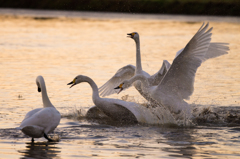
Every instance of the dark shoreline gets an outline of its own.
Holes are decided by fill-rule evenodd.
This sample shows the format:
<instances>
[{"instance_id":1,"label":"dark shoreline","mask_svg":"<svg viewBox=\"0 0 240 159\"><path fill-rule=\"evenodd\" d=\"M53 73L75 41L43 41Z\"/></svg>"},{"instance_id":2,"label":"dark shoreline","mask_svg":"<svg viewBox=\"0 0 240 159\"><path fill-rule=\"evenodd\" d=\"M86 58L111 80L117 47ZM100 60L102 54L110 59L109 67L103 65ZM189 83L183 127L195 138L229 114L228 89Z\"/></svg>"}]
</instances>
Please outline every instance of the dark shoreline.
<instances>
[{"instance_id":1,"label":"dark shoreline","mask_svg":"<svg viewBox=\"0 0 240 159\"><path fill-rule=\"evenodd\" d=\"M95 19L101 20L116 19L120 19L124 20L128 19L135 20L150 20L171 21L188 22L192 23L197 22L221 22L236 23L240 23L240 17L228 16L216 16L194 15L181 15L159 14L150 14L128 13L106 12L102 12L74 11L68 11L50 10L26 9L0 8L0 17L12 17L16 18L23 17L27 17L32 18L38 20L46 20L58 18L66 18Z\"/></svg>"},{"instance_id":2,"label":"dark shoreline","mask_svg":"<svg viewBox=\"0 0 240 159\"><path fill-rule=\"evenodd\" d=\"M7 8L30 9L53 10L78 11L86 11L109 12L136 13L161 14L171 14L194 15L212 15L217 16L215 15L228 16L240 16L240 1L236 0L207 0L203 1L199 0L192 1L194 0L167 0L169 1L163 0L56 0L52 1L46 0L37 1L29 0L0 0L0 8Z\"/></svg>"}]
</instances>

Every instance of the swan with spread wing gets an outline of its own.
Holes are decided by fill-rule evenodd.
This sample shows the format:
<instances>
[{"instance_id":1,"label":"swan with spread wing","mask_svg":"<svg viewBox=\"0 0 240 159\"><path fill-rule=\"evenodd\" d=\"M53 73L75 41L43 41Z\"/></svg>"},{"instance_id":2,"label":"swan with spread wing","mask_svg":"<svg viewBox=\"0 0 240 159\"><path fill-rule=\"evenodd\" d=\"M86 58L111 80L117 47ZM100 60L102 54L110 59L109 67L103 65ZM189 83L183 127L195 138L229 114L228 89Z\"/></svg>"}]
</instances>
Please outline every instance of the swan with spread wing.
<instances>
[{"instance_id":1,"label":"swan with spread wing","mask_svg":"<svg viewBox=\"0 0 240 159\"><path fill-rule=\"evenodd\" d=\"M140 40L138 32L134 32L127 35L135 41L136 47L136 67L132 65L128 65L121 68L117 71L115 75L99 88L100 95L104 97L113 94L117 92L113 89L125 80L133 77L136 75L142 75L146 78L147 78L149 85L154 86L154 85L158 85L170 67L171 65L167 60L163 60L162 66L158 72L151 76L146 72L142 69L141 63L140 44ZM228 53L226 52L229 50L228 43L210 43L210 44L206 53L203 60L204 61L208 59L217 57ZM143 82L141 86L141 84L139 81L135 81L133 84L135 87L144 98L148 98L148 95L141 88L145 87ZM176 57L185 49L185 47L177 52ZM128 86L131 87L131 85Z\"/></svg>"},{"instance_id":2,"label":"swan with spread wing","mask_svg":"<svg viewBox=\"0 0 240 159\"><path fill-rule=\"evenodd\" d=\"M213 51L209 50L212 33L211 34L212 28L208 30L207 29L209 25L207 22L206 26L204 23L198 31L188 43L184 49L179 52L169 69L159 84L155 86L151 85L148 80L144 75L134 75L131 79L125 80L115 89L120 89L120 91L127 88L132 85L135 81L141 81L144 87L142 87L143 91L149 96L147 98L155 101L162 106L170 110L170 112L175 115L173 117L177 118L191 117L191 109L187 102L184 101L184 99L189 99L192 94L194 90L194 84L195 74L198 68L201 64L204 61L208 58L215 56L214 52L213 53L214 55L206 55L208 51ZM217 45L215 46L219 46L219 51L223 50L222 53L224 53L226 49L225 46Z\"/></svg>"},{"instance_id":3,"label":"swan with spread wing","mask_svg":"<svg viewBox=\"0 0 240 159\"><path fill-rule=\"evenodd\" d=\"M129 79L135 75L140 74L145 76L150 82L152 84L158 83L161 79L170 66L170 63L166 60L164 60L161 68L157 73L151 76L146 72L143 70L142 69L141 60L140 47L140 43L139 34L136 32L132 32L134 33L126 34L135 41L136 47L136 67L130 64L123 67L118 70L114 76L103 85L99 88L100 95L104 97L116 93L115 89L114 91L115 86L121 83L126 79ZM134 85L141 95L145 96L141 88L141 83L137 82L134 82Z\"/></svg>"}]
</instances>

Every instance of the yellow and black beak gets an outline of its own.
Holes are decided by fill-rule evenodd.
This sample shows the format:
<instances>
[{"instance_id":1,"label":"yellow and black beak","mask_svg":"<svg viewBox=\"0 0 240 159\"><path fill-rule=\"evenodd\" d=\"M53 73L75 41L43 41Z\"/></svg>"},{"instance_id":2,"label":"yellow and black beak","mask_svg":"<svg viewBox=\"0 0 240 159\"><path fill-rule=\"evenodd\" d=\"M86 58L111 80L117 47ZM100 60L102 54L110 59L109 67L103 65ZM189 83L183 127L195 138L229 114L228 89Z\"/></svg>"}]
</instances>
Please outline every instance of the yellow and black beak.
<instances>
[{"instance_id":1,"label":"yellow and black beak","mask_svg":"<svg viewBox=\"0 0 240 159\"><path fill-rule=\"evenodd\" d=\"M133 38L135 34L135 33L130 33L126 34L129 36L126 37Z\"/></svg>"},{"instance_id":2,"label":"yellow and black beak","mask_svg":"<svg viewBox=\"0 0 240 159\"><path fill-rule=\"evenodd\" d=\"M76 86L76 79L73 80L73 81L67 84L67 85L71 85L70 88L74 86L75 84Z\"/></svg>"},{"instance_id":3,"label":"yellow and black beak","mask_svg":"<svg viewBox=\"0 0 240 159\"><path fill-rule=\"evenodd\" d=\"M124 84L121 84L117 87L113 89L120 89L118 93L116 94L118 94L123 90L122 85Z\"/></svg>"}]
</instances>

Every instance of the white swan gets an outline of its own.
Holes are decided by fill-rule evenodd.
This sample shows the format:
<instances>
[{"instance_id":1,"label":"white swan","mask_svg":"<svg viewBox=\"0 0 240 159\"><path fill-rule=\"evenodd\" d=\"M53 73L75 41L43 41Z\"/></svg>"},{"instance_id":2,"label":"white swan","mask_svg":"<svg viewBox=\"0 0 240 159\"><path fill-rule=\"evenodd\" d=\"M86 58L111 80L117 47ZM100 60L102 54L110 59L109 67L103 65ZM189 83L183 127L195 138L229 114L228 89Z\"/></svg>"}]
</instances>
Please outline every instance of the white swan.
<instances>
[{"instance_id":1,"label":"white swan","mask_svg":"<svg viewBox=\"0 0 240 159\"><path fill-rule=\"evenodd\" d=\"M162 78L164 74L168 69L170 66L169 62L166 60L164 60L161 68L158 72L151 76L146 72L142 70L141 61L140 47L140 43L139 34L136 32L132 32L134 33L126 34L135 41L136 45L136 67L132 65L128 65L123 67L118 70L114 76L103 85L99 88L100 95L104 97L105 96L107 96L116 93L115 89L114 91L115 86L121 83L126 79L129 79L135 75L139 74L143 75L147 78L149 79L150 83L154 84L159 82ZM145 97L145 96L142 91L141 87L141 83L139 83L138 81L134 83L135 88L138 90L141 95Z\"/></svg>"},{"instance_id":2,"label":"white swan","mask_svg":"<svg viewBox=\"0 0 240 159\"><path fill-rule=\"evenodd\" d=\"M81 75L77 75L72 82L71 82L67 84L72 86L70 88L77 84L84 82L88 82L92 89L92 98L93 102L99 110L100 110L109 117L115 121L125 124L141 123L148 124L164 124L171 123L176 124L175 120L169 111L170 110L164 109L166 108L159 107L155 110L149 109L144 106L137 104L133 102L128 102L117 99L105 98L100 98L97 85L96 84L92 79L86 76ZM92 110L96 107L91 107L91 111Z\"/></svg>"},{"instance_id":3,"label":"white swan","mask_svg":"<svg viewBox=\"0 0 240 159\"><path fill-rule=\"evenodd\" d=\"M212 33L211 34L212 28L207 30L208 26L208 22L204 27L204 23L193 37L179 55L174 59L173 63L160 83L156 86L151 86L148 81L146 77L142 75L137 75L132 78L128 80L123 81L123 83L116 88L120 88L120 91L124 89L129 87L134 81L140 80L145 87L142 87L143 91L148 94L148 98L155 101L159 104L169 109L174 115L174 117L178 118L191 117L191 110L188 104L183 100L188 98L192 95L194 88L194 84L195 74L197 69L206 58L206 53L209 47Z\"/></svg>"},{"instance_id":4,"label":"white swan","mask_svg":"<svg viewBox=\"0 0 240 159\"><path fill-rule=\"evenodd\" d=\"M35 137L36 138L44 137L49 141L53 141L52 139L48 138L47 134L52 132L58 125L60 121L61 117L60 113L55 108L50 101L48 97L44 80L42 76L38 76L36 80L36 83L38 87L38 92L42 92L42 94L43 108L38 108L31 111L27 113L24 119L21 123L20 128L24 134L28 135L28 136L32 137L32 142L33 142Z\"/></svg>"},{"instance_id":5,"label":"white swan","mask_svg":"<svg viewBox=\"0 0 240 159\"><path fill-rule=\"evenodd\" d=\"M163 60L163 62L162 66L158 72L151 76L146 72L142 70L141 62L140 47L140 41L138 32L134 32L127 35L135 41L136 45L136 68L132 65L128 65L121 68L117 71L115 75L102 86L99 89L100 95L104 97L113 94L117 92L114 89L116 85L118 85L124 81L124 80L132 78L135 75L144 75L147 79L149 83L151 86L158 85L170 67L171 65L167 60ZM205 55L204 61L208 59L217 57L228 53L226 52L229 50L228 43L210 43L208 50ZM142 90L142 87L146 87L143 85L141 88L141 84L137 81L133 83L135 87L144 98L147 98L148 95ZM176 53L176 57L182 52L184 48L183 48Z\"/></svg>"}]
</instances>

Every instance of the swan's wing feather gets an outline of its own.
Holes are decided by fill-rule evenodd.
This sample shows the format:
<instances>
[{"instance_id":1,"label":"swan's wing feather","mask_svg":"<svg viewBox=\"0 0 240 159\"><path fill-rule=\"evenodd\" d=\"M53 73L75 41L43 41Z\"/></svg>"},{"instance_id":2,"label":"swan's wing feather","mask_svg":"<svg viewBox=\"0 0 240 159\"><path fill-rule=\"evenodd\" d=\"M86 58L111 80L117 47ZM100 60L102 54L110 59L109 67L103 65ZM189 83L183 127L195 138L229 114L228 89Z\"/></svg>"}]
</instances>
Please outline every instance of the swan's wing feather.
<instances>
[{"instance_id":1,"label":"swan's wing feather","mask_svg":"<svg viewBox=\"0 0 240 159\"><path fill-rule=\"evenodd\" d=\"M38 112L44 108L38 108L33 110L32 110L28 112L25 116L24 120L22 122L25 120L26 120Z\"/></svg>"},{"instance_id":2,"label":"swan's wing feather","mask_svg":"<svg viewBox=\"0 0 240 159\"><path fill-rule=\"evenodd\" d=\"M197 69L205 58L205 55L207 51L210 44L211 38L211 32L212 28L208 29L207 31L208 26L208 22L204 27L204 23L202 26L189 42L181 53L174 60L172 65L163 79L159 85L158 84L157 90L169 95L176 95L181 99L188 99L191 94L193 93L194 87L193 88L195 75Z\"/></svg>"},{"instance_id":3,"label":"swan's wing feather","mask_svg":"<svg viewBox=\"0 0 240 159\"><path fill-rule=\"evenodd\" d=\"M61 116L58 112L57 114L55 108L49 107L50 108L46 108L42 109L34 114L30 117L26 119L21 123L20 127L22 127L34 125L39 126L44 128L51 127L56 127L58 124L60 120Z\"/></svg>"},{"instance_id":4,"label":"swan's wing feather","mask_svg":"<svg viewBox=\"0 0 240 159\"><path fill-rule=\"evenodd\" d=\"M153 75L148 78L148 82L152 85L158 85L161 81L164 76L169 69L171 65L167 60L163 60L162 66L161 66L160 70Z\"/></svg>"},{"instance_id":5,"label":"swan's wing feather","mask_svg":"<svg viewBox=\"0 0 240 159\"><path fill-rule=\"evenodd\" d=\"M106 96L116 93L115 89L113 89L124 81L124 80L129 79L133 76L134 76L135 70L135 66L131 65L126 65L128 66L125 66L119 69L114 76L103 85L99 88L99 92L102 97Z\"/></svg>"},{"instance_id":6,"label":"swan's wing feather","mask_svg":"<svg viewBox=\"0 0 240 159\"><path fill-rule=\"evenodd\" d=\"M228 43L218 43L212 42L214 43L210 43L208 50L205 55L205 59L204 57L203 62L211 58L215 58L222 55L227 54L228 54L229 49L230 50L228 45L230 44ZM176 53L175 59L184 49L184 48L180 50Z\"/></svg>"},{"instance_id":7,"label":"swan's wing feather","mask_svg":"<svg viewBox=\"0 0 240 159\"><path fill-rule=\"evenodd\" d=\"M230 50L228 45L230 44L226 43L210 43L208 50L206 53L206 55L204 57L203 61L207 61L206 60L211 58L215 58L222 55L227 54L228 54L229 49Z\"/></svg>"},{"instance_id":8,"label":"swan's wing feather","mask_svg":"<svg viewBox=\"0 0 240 159\"><path fill-rule=\"evenodd\" d=\"M185 49L183 48L178 51L177 52L175 58Z\"/></svg>"}]
</instances>

